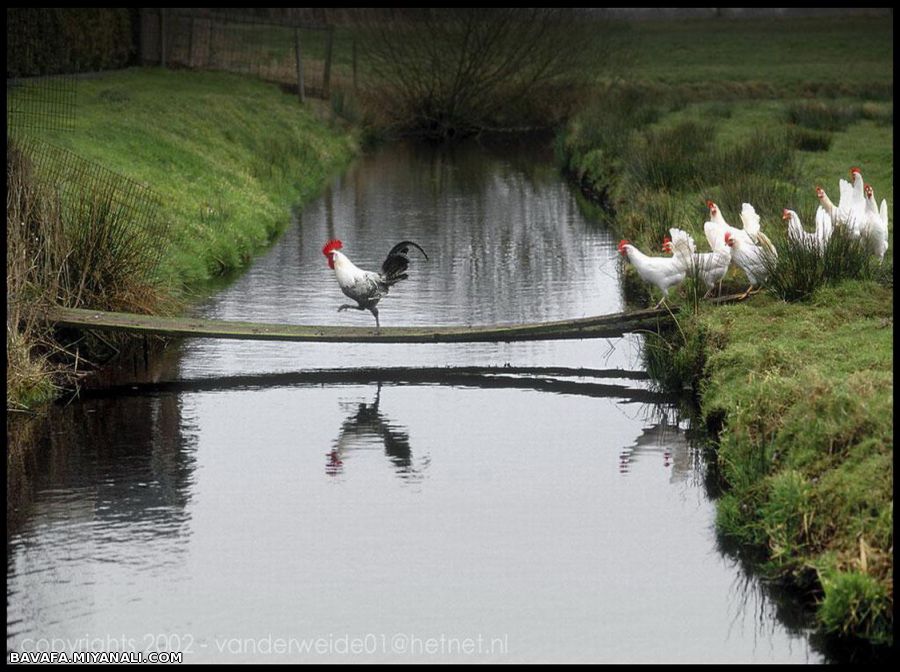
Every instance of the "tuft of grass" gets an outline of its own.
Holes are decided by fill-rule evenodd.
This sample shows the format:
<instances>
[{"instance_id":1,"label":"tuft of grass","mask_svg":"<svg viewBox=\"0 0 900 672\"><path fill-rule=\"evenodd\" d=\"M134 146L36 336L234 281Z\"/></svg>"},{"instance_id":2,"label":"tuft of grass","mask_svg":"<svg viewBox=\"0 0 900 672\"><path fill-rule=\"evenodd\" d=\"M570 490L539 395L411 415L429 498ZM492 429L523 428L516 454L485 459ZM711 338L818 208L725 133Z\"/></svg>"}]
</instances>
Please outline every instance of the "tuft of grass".
<instances>
[{"instance_id":1,"label":"tuft of grass","mask_svg":"<svg viewBox=\"0 0 900 672\"><path fill-rule=\"evenodd\" d=\"M819 614L828 631L845 636L865 637L878 644L886 644L891 642L892 600L885 587L874 578L865 573L856 571L828 574L822 580L825 596L819 608Z\"/></svg>"},{"instance_id":2,"label":"tuft of grass","mask_svg":"<svg viewBox=\"0 0 900 672\"><path fill-rule=\"evenodd\" d=\"M788 122L811 130L832 132L845 130L853 123L859 120L863 114L862 106L858 104L845 104L834 102L812 101L793 103L786 110Z\"/></svg>"},{"instance_id":3,"label":"tuft of grass","mask_svg":"<svg viewBox=\"0 0 900 672\"><path fill-rule=\"evenodd\" d=\"M824 248L812 240L797 240L786 237L777 244L778 256L766 255L763 262L769 274L765 283L768 290L784 301L792 302L807 299L826 284L836 284L846 280L874 280L877 276L878 263L869 251L864 239L855 237L844 227L836 227ZM801 221L810 221L814 218L811 212L801 217Z\"/></svg>"},{"instance_id":4,"label":"tuft of grass","mask_svg":"<svg viewBox=\"0 0 900 672\"><path fill-rule=\"evenodd\" d=\"M832 139L831 133L827 131L812 130L800 127L791 129L790 137L793 147L801 151L816 152L825 152L830 148Z\"/></svg>"},{"instance_id":5,"label":"tuft of grass","mask_svg":"<svg viewBox=\"0 0 900 672\"><path fill-rule=\"evenodd\" d=\"M712 125L686 121L671 129L650 130L638 137L629 149L626 160L627 179L647 190L672 192L679 189L695 187L703 174L709 148L714 135Z\"/></svg>"}]
</instances>

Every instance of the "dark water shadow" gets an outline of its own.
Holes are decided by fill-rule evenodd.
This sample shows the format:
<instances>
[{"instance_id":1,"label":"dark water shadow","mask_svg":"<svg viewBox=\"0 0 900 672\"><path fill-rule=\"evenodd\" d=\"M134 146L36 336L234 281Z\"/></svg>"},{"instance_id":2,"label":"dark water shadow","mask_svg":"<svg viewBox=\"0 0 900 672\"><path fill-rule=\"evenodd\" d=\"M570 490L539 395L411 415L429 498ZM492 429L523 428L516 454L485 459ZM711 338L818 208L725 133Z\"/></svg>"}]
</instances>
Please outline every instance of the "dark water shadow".
<instances>
[{"instance_id":1,"label":"dark water shadow","mask_svg":"<svg viewBox=\"0 0 900 672\"><path fill-rule=\"evenodd\" d=\"M640 372L621 370L604 370L527 367L373 367L369 368L322 369L305 371L208 377L170 381L139 382L81 391L81 399L104 398L231 390L259 390L281 387L331 385L383 384L388 385L420 385L425 384L493 389L526 389L556 393L619 399L624 402L647 403L670 403L673 396L661 391L610 383L584 382L590 378L599 379L603 378L644 380L645 376ZM571 376L580 380L565 380L554 376Z\"/></svg>"}]
</instances>

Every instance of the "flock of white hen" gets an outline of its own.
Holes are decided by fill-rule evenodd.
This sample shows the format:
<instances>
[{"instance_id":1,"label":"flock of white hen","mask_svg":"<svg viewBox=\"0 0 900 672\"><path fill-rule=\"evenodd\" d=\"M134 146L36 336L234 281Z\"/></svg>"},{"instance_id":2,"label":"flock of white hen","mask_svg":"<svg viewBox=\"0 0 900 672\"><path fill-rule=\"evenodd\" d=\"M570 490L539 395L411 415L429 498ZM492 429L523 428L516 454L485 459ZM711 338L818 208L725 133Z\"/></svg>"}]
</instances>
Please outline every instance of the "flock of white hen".
<instances>
[{"instance_id":1,"label":"flock of white hen","mask_svg":"<svg viewBox=\"0 0 900 672\"><path fill-rule=\"evenodd\" d=\"M657 308L667 300L669 289L680 284L687 277L696 273L706 286L708 296L725 275L733 261L746 275L751 285L743 295L748 295L752 289L765 283L770 265L766 263L766 256L777 260L777 250L769 238L761 231L760 218L751 204L744 202L740 215L743 229L729 225L717 205L707 200L710 218L704 225L705 236L711 248L710 252L698 253L692 236L681 229L673 228L669 230L671 237L664 238L663 251L673 255L669 257L648 256L626 240L619 241L618 250L634 267L643 280L657 287L663 294ZM820 204L816 212L815 231L805 232L796 211L783 209L782 220L788 222L788 239L823 251L836 228L841 226L854 237L864 239L870 252L882 261L888 246L888 219L886 198L877 208L872 187L864 182L859 167L850 169L851 182L841 179L839 203L835 206L821 187L815 188Z\"/></svg>"}]
</instances>

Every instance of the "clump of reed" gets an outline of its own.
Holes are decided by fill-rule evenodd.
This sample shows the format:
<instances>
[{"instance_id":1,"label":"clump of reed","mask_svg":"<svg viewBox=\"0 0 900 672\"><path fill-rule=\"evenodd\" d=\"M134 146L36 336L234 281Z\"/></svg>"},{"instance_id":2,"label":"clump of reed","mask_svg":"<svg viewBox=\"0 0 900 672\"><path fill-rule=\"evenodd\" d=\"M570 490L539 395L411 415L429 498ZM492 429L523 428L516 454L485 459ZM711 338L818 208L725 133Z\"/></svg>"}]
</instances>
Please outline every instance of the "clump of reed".
<instances>
[{"instance_id":1,"label":"clump of reed","mask_svg":"<svg viewBox=\"0 0 900 672\"><path fill-rule=\"evenodd\" d=\"M71 353L42 320L42 310L52 305L138 312L163 312L174 309L175 301L163 288L156 273L164 240L152 237L156 232L138 210L131 209L114 183L104 180L90 182L80 171L74 171L70 180L60 179L60 174L48 169L52 164L36 160L32 145L9 140L7 152L7 408L28 407L53 397L56 382L67 369L77 375L79 364L83 370L86 361L81 352L91 352L87 347Z\"/></svg>"},{"instance_id":2,"label":"clump of reed","mask_svg":"<svg viewBox=\"0 0 900 672\"><path fill-rule=\"evenodd\" d=\"M764 264L768 274L765 285L768 290L784 301L792 302L806 299L821 287L847 280L878 280L880 265L870 251L864 238L854 236L845 226L836 226L824 247L811 237L807 239L794 239L782 234L774 238L779 255L764 255ZM814 213L806 212L800 216L801 221L814 222Z\"/></svg>"}]
</instances>

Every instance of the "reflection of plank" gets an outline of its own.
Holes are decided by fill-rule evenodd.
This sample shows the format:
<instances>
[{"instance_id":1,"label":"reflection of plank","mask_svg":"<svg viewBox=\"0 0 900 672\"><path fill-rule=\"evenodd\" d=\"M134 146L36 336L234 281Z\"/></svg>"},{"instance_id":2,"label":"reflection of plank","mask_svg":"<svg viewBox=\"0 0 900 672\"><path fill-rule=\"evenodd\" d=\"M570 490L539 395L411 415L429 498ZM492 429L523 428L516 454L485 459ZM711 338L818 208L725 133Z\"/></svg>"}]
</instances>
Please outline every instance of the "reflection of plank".
<instances>
[{"instance_id":1,"label":"reflection of plank","mask_svg":"<svg viewBox=\"0 0 900 672\"><path fill-rule=\"evenodd\" d=\"M647 309L607 315L548 322L503 325L463 326L384 327L377 331L373 328L259 323L158 316L53 307L44 314L45 321L56 325L86 329L127 331L138 335L151 334L183 337L314 342L430 343L451 342L500 342L528 340L607 338L640 331L654 331L674 318L668 309ZM719 302L734 298L724 296Z\"/></svg>"},{"instance_id":2,"label":"reflection of plank","mask_svg":"<svg viewBox=\"0 0 900 672\"><path fill-rule=\"evenodd\" d=\"M533 375L524 378L522 369L502 367L386 367L372 368L323 369L297 372L257 374L247 374L165 382L135 383L98 389L81 389L81 398L196 392L249 389L256 390L280 387L296 387L330 385L388 384L393 385L439 385L488 389L522 389L603 398L611 398L634 403L668 403L672 401L671 395L655 390L608 383L594 382L598 379L584 369L564 370L564 375L580 376L578 380L553 378L561 369L530 367L526 370ZM610 378L621 378L633 376L635 372L609 370L601 373L608 373Z\"/></svg>"}]
</instances>

